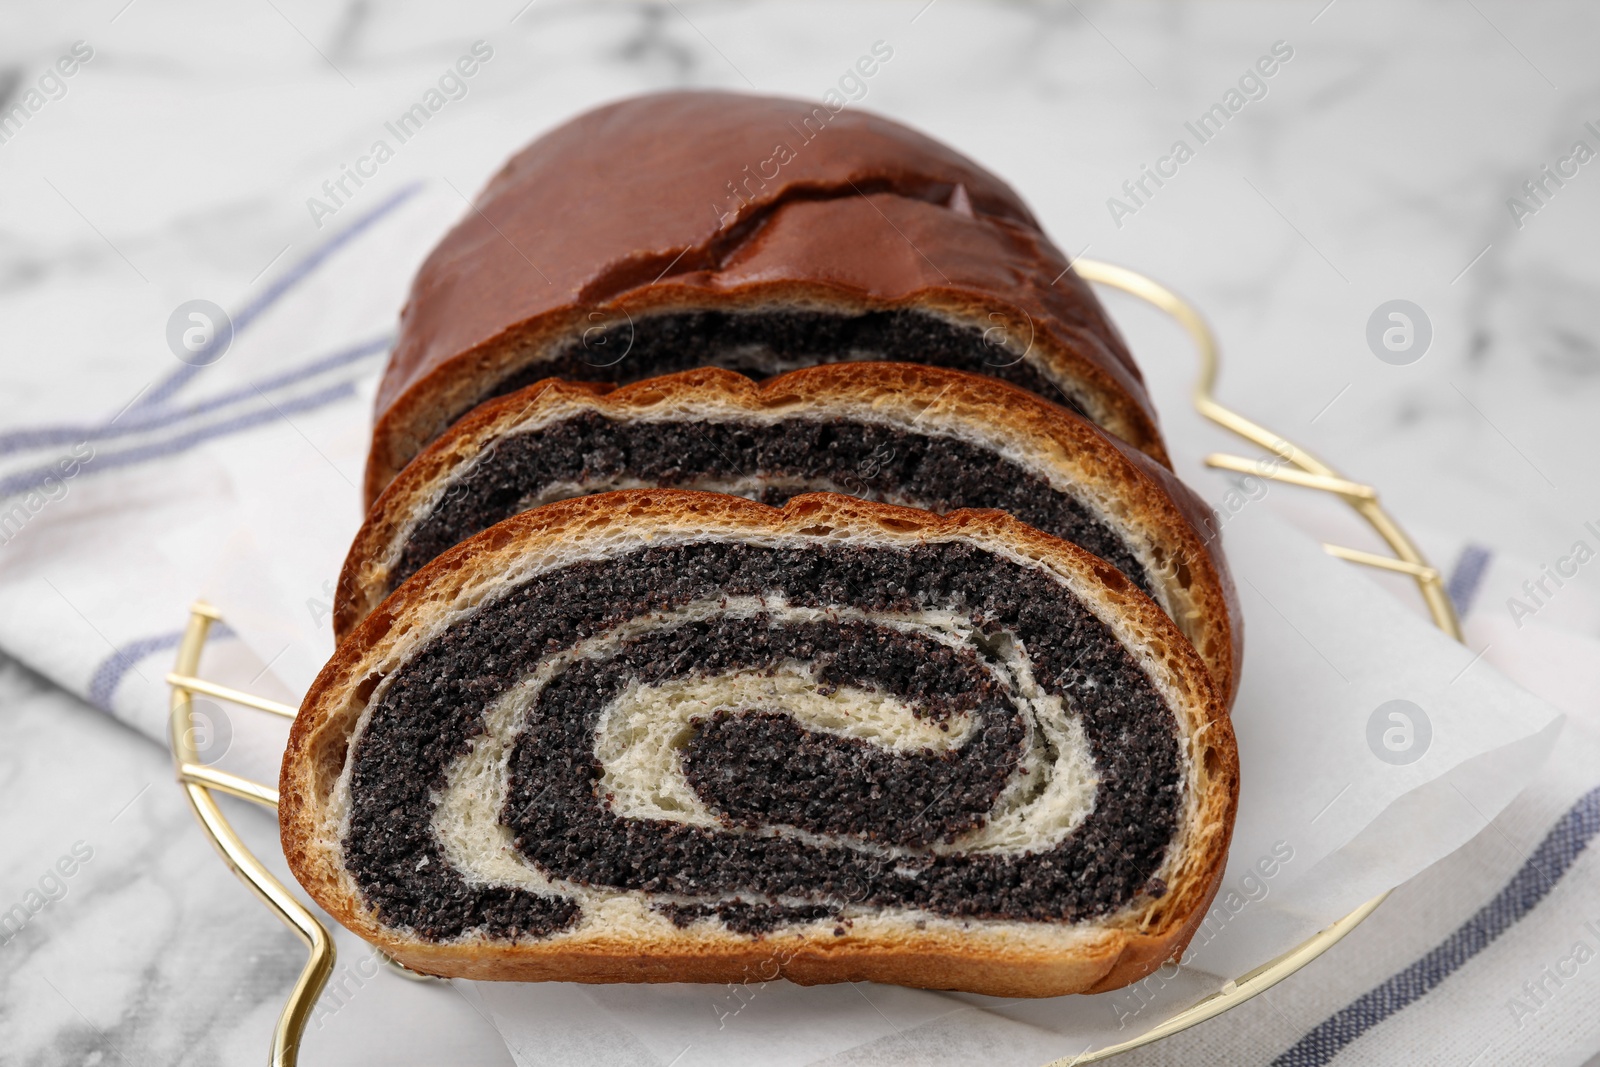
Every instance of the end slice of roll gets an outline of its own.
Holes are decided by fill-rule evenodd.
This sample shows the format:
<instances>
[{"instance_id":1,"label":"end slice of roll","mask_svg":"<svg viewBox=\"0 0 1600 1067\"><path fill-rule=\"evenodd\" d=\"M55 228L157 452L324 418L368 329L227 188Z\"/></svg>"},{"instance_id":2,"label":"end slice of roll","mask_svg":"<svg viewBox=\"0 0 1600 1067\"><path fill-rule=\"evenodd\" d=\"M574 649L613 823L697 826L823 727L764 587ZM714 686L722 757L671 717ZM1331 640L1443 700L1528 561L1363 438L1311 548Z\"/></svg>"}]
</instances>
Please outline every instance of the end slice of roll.
<instances>
[{"instance_id":1,"label":"end slice of roll","mask_svg":"<svg viewBox=\"0 0 1600 1067\"><path fill-rule=\"evenodd\" d=\"M759 971L803 983L865 980L1020 997L1101 990L1136 980L1183 951L1215 894L1231 833L1239 778L1233 731L1204 664L1169 619L1114 566L996 511L935 514L828 494L798 496L781 509L721 494L634 490L556 502L510 518L428 563L348 636L310 689L292 731L281 774L281 839L295 877L340 922L415 970L441 975L510 980L725 982Z\"/></svg>"},{"instance_id":2,"label":"end slice of roll","mask_svg":"<svg viewBox=\"0 0 1600 1067\"><path fill-rule=\"evenodd\" d=\"M1097 299L1009 185L951 148L889 119L853 107L836 113L806 101L723 92L676 91L625 99L584 113L542 136L511 159L429 256L414 280L379 392L365 487L368 505L411 458L475 405L544 378L628 382L710 364L762 377L817 363L884 359L927 363L1000 377L1078 410L1113 434L1164 462L1164 445L1139 370Z\"/></svg>"},{"instance_id":3,"label":"end slice of roll","mask_svg":"<svg viewBox=\"0 0 1600 1067\"><path fill-rule=\"evenodd\" d=\"M1240 614L1210 509L1170 471L1071 413L1016 387L986 377L914 364L838 364L799 370L758 383L731 371L709 368L668 375L613 390L604 384L544 381L476 409L415 459L381 494L352 544L339 580L333 624L342 637L401 582L440 552L519 511L558 499L618 489L666 487L730 493L777 505L802 492L831 491L939 512L995 507L1107 559L1167 611L1209 664L1225 702L1233 698L1242 650Z\"/></svg>"}]
</instances>

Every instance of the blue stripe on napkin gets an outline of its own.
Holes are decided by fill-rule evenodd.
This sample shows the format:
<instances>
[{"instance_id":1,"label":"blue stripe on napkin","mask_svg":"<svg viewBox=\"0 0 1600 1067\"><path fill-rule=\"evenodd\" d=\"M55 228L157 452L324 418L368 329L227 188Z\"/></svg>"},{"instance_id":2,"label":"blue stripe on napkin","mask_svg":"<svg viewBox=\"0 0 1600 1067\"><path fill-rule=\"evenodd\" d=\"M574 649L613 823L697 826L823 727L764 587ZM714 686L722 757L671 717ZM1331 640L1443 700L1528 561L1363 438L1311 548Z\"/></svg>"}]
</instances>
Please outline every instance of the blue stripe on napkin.
<instances>
[{"instance_id":1,"label":"blue stripe on napkin","mask_svg":"<svg viewBox=\"0 0 1600 1067\"><path fill-rule=\"evenodd\" d=\"M291 414L307 412L356 395L357 381L353 379L338 383L313 393L244 413L219 423L203 426L171 438L125 449L119 452L96 453L91 460L85 461L76 477L82 477L186 452L207 441L285 419ZM47 465L0 478L0 498L46 485L61 476L54 465Z\"/></svg>"},{"instance_id":2,"label":"blue stripe on napkin","mask_svg":"<svg viewBox=\"0 0 1600 1067\"><path fill-rule=\"evenodd\" d=\"M1600 786L1581 797L1563 816L1499 894L1426 955L1329 1017L1273 1062L1273 1067L1318 1067L1331 1061L1342 1049L1380 1022L1424 996L1530 912L1566 873L1600 829Z\"/></svg>"},{"instance_id":3,"label":"blue stripe on napkin","mask_svg":"<svg viewBox=\"0 0 1600 1067\"><path fill-rule=\"evenodd\" d=\"M407 201L421 189L421 183L412 183L398 191L298 261L268 286L266 290L232 318L234 340L256 319L313 272L335 252ZM88 439L96 439L109 433L116 418L109 422L83 425L53 425L25 427L0 433L0 455L33 449L71 444ZM204 368L205 364L184 364L171 372L125 410L158 409Z\"/></svg>"},{"instance_id":4,"label":"blue stripe on napkin","mask_svg":"<svg viewBox=\"0 0 1600 1067\"><path fill-rule=\"evenodd\" d=\"M231 317L234 337L343 246L416 194L422 187L421 182L413 182L399 190L299 261L269 286L257 298ZM157 385L133 404L135 410L161 405L208 365L202 362L182 364Z\"/></svg>"},{"instance_id":5,"label":"blue stripe on napkin","mask_svg":"<svg viewBox=\"0 0 1600 1067\"><path fill-rule=\"evenodd\" d=\"M1490 550L1475 544L1469 543L1464 546L1453 570L1449 576L1446 591L1458 616L1464 618L1469 614L1493 554Z\"/></svg>"},{"instance_id":6,"label":"blue stripe on napkin","mask_svg":"<svg viewBox=\"0 0 1600 1067\"><path fill-rule=\"evenodd\" d=\"M111 702L122 679L141 660L160 651L175 649L183 637L184 630L178 630L167 633L135 640L121 646L97 666L91 677L88 689L88 697L91 704L107 712L111 712ZM235 635L224 623L214 623L207 634L208 640L229 638Z\"/></svg>"}]
</instances>

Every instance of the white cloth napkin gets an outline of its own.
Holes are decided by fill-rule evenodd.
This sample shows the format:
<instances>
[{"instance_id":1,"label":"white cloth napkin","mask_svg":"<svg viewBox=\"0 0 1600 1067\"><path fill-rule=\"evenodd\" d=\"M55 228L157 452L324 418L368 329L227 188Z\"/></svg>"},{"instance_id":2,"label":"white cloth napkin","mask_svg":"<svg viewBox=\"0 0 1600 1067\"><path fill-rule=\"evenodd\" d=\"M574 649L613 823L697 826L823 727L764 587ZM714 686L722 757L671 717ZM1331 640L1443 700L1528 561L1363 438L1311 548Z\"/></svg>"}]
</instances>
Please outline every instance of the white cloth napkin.
<instances>
[{"instance_id":1,"label":"white cloth napkin","mask_svg":"<svg viewBox=\"0 0 1600 1067\"><path fill-rule=\"evenodd\" d=\"M1591 639L1541 624L1542 641L1511 640L1492 611L1470 616L1482 655L1449 642L1367 576L1328 556L1283 516L1277 494L1230 517L1223 532L1240 581L1248 631L1245 681L1236 714L1246 777L1236 840L1214 931L1180 967L1121 993L1031 1003L868 986L655 987L468 986L523 1062L719 1063L780 1047L792 1063L895 1059L1034 1063L1119 1039L1149 1025L1379 892L1500 840L1531 857L1555 825L1562 875L1581 875L1593 819L1576 800L1600 773L1580 771L1585 734L1571 730L1557 763L1543 763L1561 723L1554 710L1500 673L1527 679L1571 713L1591 713L1594 690L1570 680L1596 662ZM207 676L293 703L332 648L327 626L333 579L359 518L357 493L375 381L410 270L461 208L453 189L405 186L331 232L324 245L284 262L259 297L233 311L234 341L211 365L127 366L109 378L41 364L37 388L60 411L63 380L86 383L79 415L0 431L0 647L159 742L165 740L166 672L191 599L204 595L226 614L203 665ZM284 725L256 714L209 705L205 755L261 780L274 781ZM1273 1037L1239 1034L1224 1059L1265 1041L1304 1064L1298 1040L1347 1056L1372 1044L1367 1031L1404 1020L1360 1014L1329 1029L1316 1017ZM1450 881L1451 893L1416 902L1408 945L1425 954L1416 933L1498 900L1515 873ZM1564 997L1534 998L1516 1028L1570 1036L1588 1025L1573 978ZM1552 890L1523 908L1492 942L1509 946L1564 897ZM1409 966L1390 951L1354 959L1340 975L1351 997L1375 956ZM1414 762L1384 758L1383 731L1399 725L1398 747L1423 750ZM1409 710L1405 721L1373 716L1394 699L1423 710L1428 731ZM1499 580L1478 552L1461 557L1486 589ZM1452 1034L1487 1033L1481 1010L1467 1027L1442 1024ZM1438 1013L1447 999L1426 994L1406 1003ZM1457 983L1477 965L1472 955L1444 973ZM1198 487L1220 500L1228 484L1207 478Z\"/></svg>"}]
</instances>

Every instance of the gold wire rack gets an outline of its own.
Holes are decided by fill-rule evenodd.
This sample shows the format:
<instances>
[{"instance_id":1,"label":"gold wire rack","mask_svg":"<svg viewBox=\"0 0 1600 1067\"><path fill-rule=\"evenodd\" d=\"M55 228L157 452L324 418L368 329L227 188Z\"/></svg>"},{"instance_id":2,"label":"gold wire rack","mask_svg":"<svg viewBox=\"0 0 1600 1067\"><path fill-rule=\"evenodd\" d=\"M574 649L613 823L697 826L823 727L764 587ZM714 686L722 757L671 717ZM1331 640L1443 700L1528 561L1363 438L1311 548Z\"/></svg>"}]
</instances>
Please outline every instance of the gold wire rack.
<instances>
[{"instance_id":1,"label":"gold wire rack","mask_svg":"<svg viewBox=\"0 0 1600 1067\"><path fill-rule=\"evenodd\" d=\"M335 950L326 928L246 847L218 805L215 794L222 793L277 810L278 790L202 763L196 748L192 706L196 694L293 720L298 709L203 679L198 670L209 627L222 617L211 605L195 602L178 648L174 670L166 676L171 688L170 740L178 779L204 831L234 874L306 945L309 954L275 1026L269 1062L274 1067L295 1067L305 1026L334 966ZM1428 563L1398 523L1380 506L1375 488L1348 479L1288 440L1220 404L1213 395L1220 362L1216 339L1196 309L1165 287L1136 272L1104 262L1080 259L1073 267L1085 280L1125 291L1174 318L1197 347L1200 369L1191 398L1199 414L1275 456L1275 460L1253 459L1219 452L1205 457L1206 465L1333 494L1361 516L1393 551L1391 556L1325 543L1328 553L1361 565L1403 574L1414 580L1436 625L1456 641L1464 638L1439 572ZM1177 1033L1215 1017L1262 993L1316 959L1366 919L1387 897L1387 891L1280 956L1225 984L1221 989L1130 1040L1054 1061L1045 1067L1071 1067L1101 1061Z\"/></svg>"}]
</instances>

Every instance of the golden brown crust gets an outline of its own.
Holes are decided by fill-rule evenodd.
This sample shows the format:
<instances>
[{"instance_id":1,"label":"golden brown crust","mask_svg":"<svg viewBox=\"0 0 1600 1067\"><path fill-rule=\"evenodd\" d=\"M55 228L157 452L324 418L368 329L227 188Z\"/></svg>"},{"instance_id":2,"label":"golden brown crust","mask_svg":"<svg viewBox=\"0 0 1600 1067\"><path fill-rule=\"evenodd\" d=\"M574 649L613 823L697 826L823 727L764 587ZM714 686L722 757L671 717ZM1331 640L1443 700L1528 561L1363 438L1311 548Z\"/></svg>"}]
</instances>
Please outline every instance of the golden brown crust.
<instances>
[{"instance_id":1,"label":"golden brown crust","mask_svg":"<svg viewBox=\"0 0 1600 1067\"><path fill-rule=\"evenodd\" d=\"M280 777L282 845L293 872L314 899L340 922L418 971L489 979L603 981L736 981L748 979L752 965L803 983L868 980L1014 996L1049 996L1108 988L1134 981L1181 953L1215 894L1224 864L1237 801L1238 761L1231 725L1202 662L1164 614L1112 567L1090 554L994 511L963 511L944 516L829 494L801 495L780 510L730 496L671 490L635 490L562 501L516 515L440 556L405 583L349 635L311 686L293 726ZM815 537L847 535L900 544L962 539L1034 560L1063 578L1084 603L1119 634L1137 634L1155 672L1179 693L1177 712L1190 745L1192 790L1198 804L1186 818L1181 857L1163 897L1084 928L974 921L954 930L904 928L824 937L777 933L758 939L693 926L653 940L594 932L512 943L432 943L413 940L381 927L368 912L326 841L329 799L365 701L381 678L423 640L472 607L483 586L532 558L599 538L719 535Z\"/></svg>"},{"instance_id":2,"label":"golden brown crust","mask_svg":"<svg viewBox=\"0 0 1600 1067\"><path fill-rule=\"evenodd\" d=\"M477 407L416 457L377 499L352 545L340 574L333 623L340 638L383 598L390 585L388 560L438 487L493 440L524 425L586 410L617 418L681 411L694 418L743 413L811 412L823 416L849 410L975 434L1003 443L1068 481L1081 482L1114 496L1127 521L1147 540L1154 558L1156 579L1169 587L1185 617L1179 622L1210 667L1226 704L1231 705L1242 655L1241 613L1209 508L1168 470L1064 409L1015 386L979 375L905 363L839 363L801 369L757 383L729 370L705 368L649 379L614 390L599 383L569 383L548 379Z\"/></svg>"}]
</instances>

